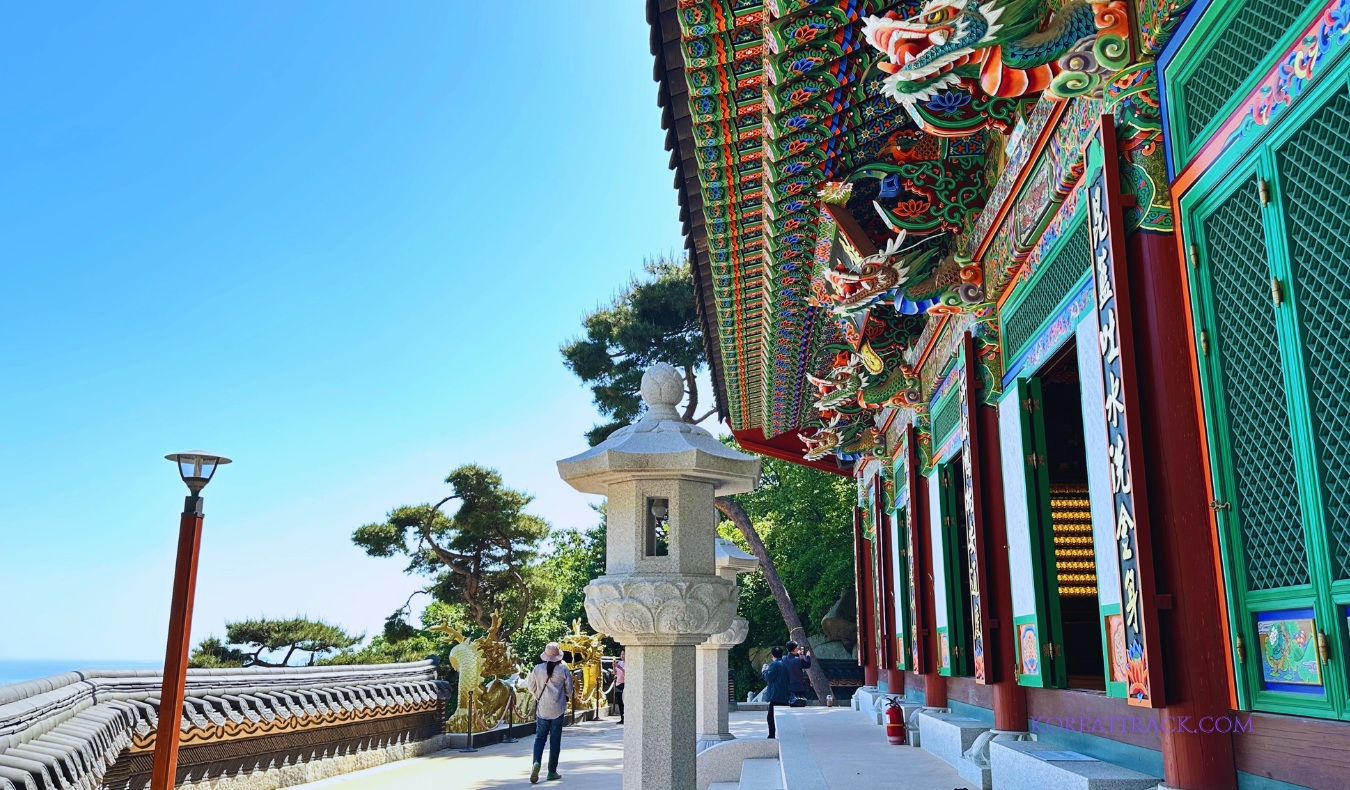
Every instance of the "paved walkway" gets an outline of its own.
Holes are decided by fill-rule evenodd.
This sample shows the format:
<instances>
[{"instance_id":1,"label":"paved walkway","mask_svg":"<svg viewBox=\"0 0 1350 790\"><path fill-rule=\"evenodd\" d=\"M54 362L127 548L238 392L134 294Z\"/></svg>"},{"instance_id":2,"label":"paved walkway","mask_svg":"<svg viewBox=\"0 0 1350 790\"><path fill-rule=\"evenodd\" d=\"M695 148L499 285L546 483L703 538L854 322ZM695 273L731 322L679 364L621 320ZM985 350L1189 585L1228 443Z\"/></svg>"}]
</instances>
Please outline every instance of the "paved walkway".
<instances>
[{"instance_id":1,"label":"paved walkway","mask_svg":"<svg viewBox=\"0 0 1350 790\"><path fill-rule=\"evenodd\" d=\"M968 787L955 771L943 761L919 749L888 745L882 727L868 723L864 715L847 708L779 710L778 718L794 717L830 790L949 790ZM513 744L496 744L469 755L450 750L353 773L302 786L308 790L372 790L390 788L401 790L480 790L530 787L528 777L533 737ZM580 787L589 790L622 790L622 728L614 717L565 728L559 772L564 776L561 782L545 782L541 774L540 788ZM731 713L731 731L739 737L764 737L764 713Z\"/></svg>"}]
</instances>

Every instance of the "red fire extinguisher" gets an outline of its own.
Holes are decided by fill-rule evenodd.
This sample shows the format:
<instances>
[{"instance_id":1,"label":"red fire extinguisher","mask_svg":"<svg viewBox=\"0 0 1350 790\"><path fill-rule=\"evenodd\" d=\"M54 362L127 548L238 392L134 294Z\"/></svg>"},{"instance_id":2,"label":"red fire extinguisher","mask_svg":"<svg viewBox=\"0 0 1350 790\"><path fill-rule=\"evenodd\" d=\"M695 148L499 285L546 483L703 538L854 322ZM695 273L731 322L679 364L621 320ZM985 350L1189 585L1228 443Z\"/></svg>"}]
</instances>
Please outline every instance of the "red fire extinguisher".
<instances>
[{"instance_id":1,"label":"red fire extinguisher","mask_svg":"<svg viewBox=\"0 0 1350 790\"><path fill-rule=\"evenodd\" d=\"M904 709L892 699L888 701L885 713L887 721L886 726L887 737L890 744L897 745L904 745L907 739L906 726L904 720Z\"/></svg>"}]
</instances>

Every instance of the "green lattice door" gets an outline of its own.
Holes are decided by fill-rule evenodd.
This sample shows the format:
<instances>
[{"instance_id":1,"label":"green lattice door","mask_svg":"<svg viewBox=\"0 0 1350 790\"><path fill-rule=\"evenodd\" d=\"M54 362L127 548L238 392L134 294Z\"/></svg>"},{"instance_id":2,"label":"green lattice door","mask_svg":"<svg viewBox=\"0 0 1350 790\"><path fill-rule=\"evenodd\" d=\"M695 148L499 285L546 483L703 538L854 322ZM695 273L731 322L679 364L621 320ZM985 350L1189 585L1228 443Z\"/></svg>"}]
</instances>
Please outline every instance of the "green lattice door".
<instances>
[{"instance_id":1,"label":"green lattice door","mask_svg":"<svg viewBox=\"0 0 1350 790\"><path fill-rule=\"evenodd\" d=\"M1309 99L1266 143L1249 154L1220 183L1182 201L1188 238L1192 243L1192 295L1217 519L1227 575L1231 636L1241 704L1258 709L1350 718L1346 698L1347 609L1350 605L1350 316L1350 96L1342 79Z\"/></svg>"},{"instance_id":2,"label":"green lattice door","mask_svg":"<svg viewBox=\"0 0 1350 790\"><path fill-rule=\"evenodd\" d=\"M890 525L893 549L894 609L896 649L895 654L895 669L908 669L910 664L911 640L911 584L909 572L909 550L908 509L904 504L893 511Z\"/></svg>"},{"instance_id":3,"label":"green lattice door","mask_svg":"<svg viewBox=\"0 0 1350 790\"><path fill-rule=\"evenodd\" d=\"M970 675L969 644L968 635L971 629L969 582L966 572L966 549L963 480L958 461L949 461L939 466L941 500L940 505L943 569L946 576L945 591L947 600L949 649L951 657L951 669L940 673L957 676Z\"/></svg>"},{"instance_id":4,"label":"green lattice door","mask_svg":"<svg viewBox=\"0 0 1350 790\"><path fill-rule=\"evenodd\" d=\"M1030 572L1035 600L1035 614L1014 618L1018 651L1018 682L1025 686L1063 688L1067 686L1066 664L1063 653L1064 639L1059 597L1056 558L1051 515L1051 500L1045 424L1040 377L1020 377L1016 381L1022 443L1030 554ZM1039 657L1032 652L1039 648Z\"/></svg>"}]
</instances>

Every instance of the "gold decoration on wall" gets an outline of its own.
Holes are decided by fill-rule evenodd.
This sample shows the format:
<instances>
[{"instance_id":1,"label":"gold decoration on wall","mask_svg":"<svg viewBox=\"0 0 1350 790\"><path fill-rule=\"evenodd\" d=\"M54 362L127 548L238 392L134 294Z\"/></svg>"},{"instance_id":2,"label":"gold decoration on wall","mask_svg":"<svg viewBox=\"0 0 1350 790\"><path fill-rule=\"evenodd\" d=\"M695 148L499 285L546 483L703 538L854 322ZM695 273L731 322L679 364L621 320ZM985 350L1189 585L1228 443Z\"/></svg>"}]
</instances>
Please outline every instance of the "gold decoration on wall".
<instances>
[{"instance_id":1,"label":"gold decoration on wall","mask_svg":"<svg viewBox=\"0 0 1350 790\"><path fill-rule=\"evenodd\" d=\"M1087 485L1055 484L1051 486L1051 515L1059 595L1066 597L1093 597L1097 596L1095 557L1093 545L1093 529Z\"/></svg>"},{"instance_id":2,"label":"gold decoration on wall","mask_svg":"<svg viewBox=\"0 0 1350 790\"><path fill-rule=\"evenodd\" d=\"M573 620L573 631L560 640L561 649L572 654L574 660L566 665L575 673L579 673L580 682L577 689L579 704L589 707L604 702L605 694L603 679L603 669L604 633L588 634L583 632L580 618Z\"/></svg>"}]
</instances>

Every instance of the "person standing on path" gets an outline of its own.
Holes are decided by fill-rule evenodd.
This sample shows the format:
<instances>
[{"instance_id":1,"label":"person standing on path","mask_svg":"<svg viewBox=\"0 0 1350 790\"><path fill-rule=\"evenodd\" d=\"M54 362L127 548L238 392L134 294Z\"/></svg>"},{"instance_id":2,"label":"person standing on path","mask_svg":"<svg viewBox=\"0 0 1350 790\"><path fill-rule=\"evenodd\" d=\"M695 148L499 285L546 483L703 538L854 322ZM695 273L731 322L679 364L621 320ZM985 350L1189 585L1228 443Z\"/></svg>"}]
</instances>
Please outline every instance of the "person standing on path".
<instances>
[{"instance_id":1,"label":"person standing on path","mask_svg":"<svg viewBox=\"0 0 1350 790\"><path fill-rule=\"evenodd\" d=\"M783 660L789 672L789 686L792 699L791 704L795 707L805 706L807 700L816 699L816 695L810 685L805 671L812 666L809 650L793 641L789 641L786 646L786 654Z\"/></svg>"},{"instance_id":2,"label":"person standing on path","mask_svg":"<svg viewBox=\"0 0 1350 790\"><path fill-rule=\"evenodd\" d=\"M550 642L540 656L542 662L536 665L526 679L526 686L536 701L536 732L530 781L532 785L538 782L545 740L549 742L550 753L547 780L557 780L562 778L557 771L561 742L561 737L568 700L573 696L574 688L571 671L562 664L562 652L557 642Z\"/></svg>"},{"instance_id":3,"label":"person standing on path","mask_svg":"<svg viewBox=\"0 0 1350 790\"><path fill-rule=\"evenodd\" d=\"M620 655L615 663L615 697L620 716L619 724L624 724L624 701L623 696L626 678L626 650L620 652Z\"/></svg>"},{"instance_id":4,"label":"person standing on path","mask_svg":"<svg viewBox=\"0 0 1350 790\"><path fill-rule=\"evenodd\" d=\"M775 707L779 705L788 706L791 701L789 671L783 660L784 652L782 648L775 646L770 650L774 660L763 668L762 676L767 685L763 697L768 703L767 723L768 729L768 738L772 739L776 738Z\"/></svg>"}]
</instances>

